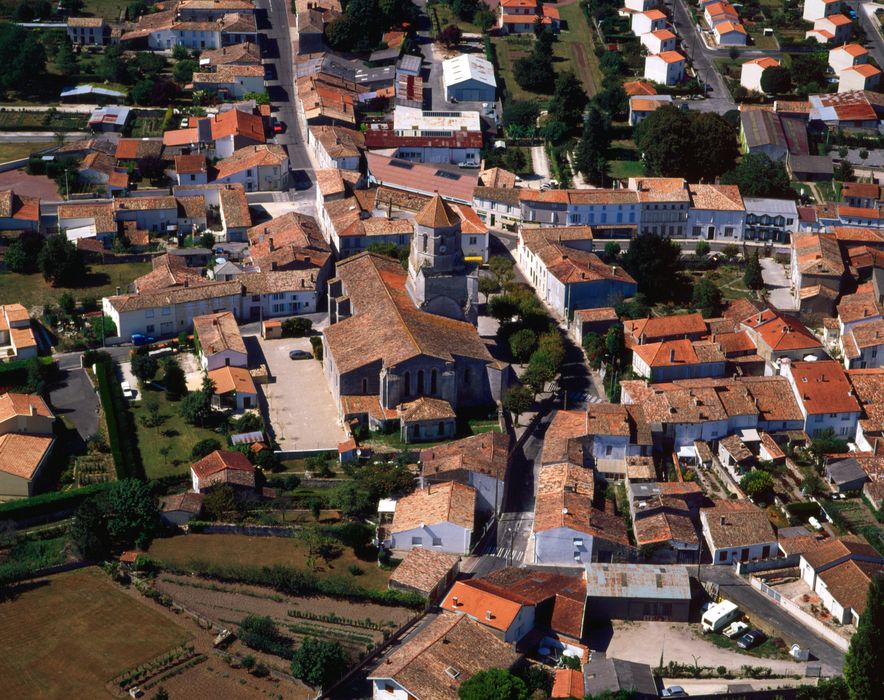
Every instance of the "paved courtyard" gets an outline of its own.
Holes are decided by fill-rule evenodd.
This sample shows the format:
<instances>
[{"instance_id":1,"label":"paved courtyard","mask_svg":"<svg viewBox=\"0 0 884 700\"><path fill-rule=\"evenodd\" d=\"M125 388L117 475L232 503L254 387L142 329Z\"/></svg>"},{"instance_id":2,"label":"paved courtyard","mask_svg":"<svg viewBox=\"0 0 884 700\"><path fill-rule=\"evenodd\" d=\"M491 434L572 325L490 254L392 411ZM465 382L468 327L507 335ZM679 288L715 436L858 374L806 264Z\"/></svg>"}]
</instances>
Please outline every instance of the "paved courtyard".
<instances>
[{"instance_id":1,"label":"paved courtyard","mask_svg":"<svg viewBox=\"0 0 884 700\"><path fill-rule=\"evenodd\" d=\"M339 443L347 439L338 419L338 411L332 396L328 390L321 363L315 360L289 360L288 353L294 349L313 351L308 338L293 338L266 340L256 336L247 336L246 341L252 366L257 365L257 355L262 353L273 381L261 386L264 395L259 397L262 413L271 432L283 451L294 452L317 450L336 450Z\"/></svg>"},{"instance_id":2,"label":"paved courtyard","mask_svg":"<svg viewBox=\"0 0 884 700\"><path fill-rule=\"evenodd\" d=\"M611 627L603 626L590 631L590 648L604 651L607 656L657 666L662 656L664 665L671 660L692 665L696 662L702 666L724 666L732 670L738 670L743 663L767 667L779 674L803 673L805 664L790 661L761 658L735 653L717 646L701 637L699 626L686 623L614 621Z\"/></svg>"},{"instance_id":3,"label":"paved courtyard","mask_svg":"<svg viewBox=\"0 0 884 700\"><path fill-rule=\"evenodd\" d=\"M768 300L775 308L785 311L797 310L797 306L791 290L791 281L787 276L785 268L772 258L760 258L763 279L768 291Z\"/></svg>"}]
</instances>

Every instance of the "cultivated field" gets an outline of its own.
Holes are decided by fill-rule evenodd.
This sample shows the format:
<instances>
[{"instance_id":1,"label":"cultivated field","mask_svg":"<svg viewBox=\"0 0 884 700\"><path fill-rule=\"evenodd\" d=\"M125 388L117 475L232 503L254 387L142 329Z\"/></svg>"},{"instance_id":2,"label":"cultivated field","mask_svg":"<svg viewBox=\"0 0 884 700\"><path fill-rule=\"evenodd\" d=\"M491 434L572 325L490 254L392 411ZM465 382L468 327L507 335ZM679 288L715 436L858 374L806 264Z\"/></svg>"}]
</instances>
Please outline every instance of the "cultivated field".
<instances>
[{"instance_id":1,"label":"cultivated field","mask_svg":"<svg viewBox=\"0 0 884 700\"><path fill-rule=\"evenodd\" d=\"M235 629L248 614L271 617L282 635L294 641L296 649L305 637L311 636L340 642L353 661L383 640L384 632L392 632L413 616L415 611L402 607L352 602L324 596L288 597L263 587L235 584L223 584L193 577L161 574L156 581L157 590L170 596L174 601L222 626ZM267 664L279 667L285 662L277 657L266 657Z\"/></svg>"},{"instance_id":2,"label":"cultivated field","mask_svg":"<svg viewBox=\"0 0 884 700\"><path fill-rule=\"evenodd\" d=\"M232 563L255 566L281 565L302 569L307 569L308 550L304 543L295 538L265 537L250 537L242 535L215 534L211 535L191 534L155 540L147 552L151 557L177 567L186 567L189 562L197 560L213 564L225 564ZM351 547L342 546L343 551L340 556L328 562L317 556L315 572L319 577L342 577L366 588L386 590L390 572L378 567L376 561L361 560ZM358 566L363 572L355 576L349 570L350 565Z\"/></svg>"},{"instance_id":3,"label":"cultivated field","mask_svg":"<svg viewBox=\"0 0 884 700\"><path fill-rule=\"evenodd\" d=\"M5 651L0 656L0 698L93 698L106 696L105 684L128 669L153 658L191 639L187 630L169 620L147 602L143 603L123 592L101 571L91 568L50 577L21 586L12 599L0 604L0 646Z\"/></svg>"}]
</instances>

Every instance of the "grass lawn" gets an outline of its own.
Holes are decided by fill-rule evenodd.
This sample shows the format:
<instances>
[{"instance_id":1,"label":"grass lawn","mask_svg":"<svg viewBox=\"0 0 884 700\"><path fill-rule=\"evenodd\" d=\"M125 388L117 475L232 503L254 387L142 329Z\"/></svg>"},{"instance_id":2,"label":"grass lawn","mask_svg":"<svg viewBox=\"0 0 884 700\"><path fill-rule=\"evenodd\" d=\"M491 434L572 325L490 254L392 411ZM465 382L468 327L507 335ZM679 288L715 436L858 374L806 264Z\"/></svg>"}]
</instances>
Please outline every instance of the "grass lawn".
<instances>
[{"instance_id":1,"label":"grass lawn","mask_svg":"<svg viewBox=\"0 0 884 700\"><path fill-rule=\"evenodd\" d=\"M45 142L0 142L0 163L16 160L29 157L33 152L44 149L53 145L49 140Z\"/></svg>"},{"instance_id":2,"label":"grass lawn","mask_svg":"<svg viewBox=\"0 0 884 700\"><path fill-rule=\"evenodd\" d=\"M613 178L622 179L626 179L630 177L638 177L644 175L644 167L641 161L637 150L633 141L629 140L614 140L609 153L609 166L610 174Z\"/></svg>"},{"instance_id":3,"label":"grass lawn","mask_svg":"<svg viewBox=\"0 0 884 700\"><path fill-rule=\"evenodd\" d=\"M715 270L706 272L705 276L712 280L721 291L724 299L729 300L752 297L752 292L743 284L743 270L741 266L735 265L723 265Z\"/></svg>"},{"instance_id":4,"label":"grass lawn","mask_svg":"<svg viewBox=\"0 0 884 700\"><path fill-rule=\"evenodd\" d=\"M50 577L31 584L20 585L15 596L0 605L0 636L5 651L0 658L0 698L93 698L106 696L105 684L126 670L149 660L191 639L191 635L183 628L170 621L158 611L123 592L98 568L91 568Z\"/></svg>"},{"instance_id":5,"label":"grass lawn","mask_svg":"<svg viewBox=\"0 0 884 700\"><path fill-rule=\"evenodd\" d=\"M554 68L557 73L572 71L580 78L588 95L592 96L600 90L601 82L601 74L594 51L591 33L585 17L578 3L560 8L560 15L567 28L561 32L553 46L554 56ZM513 66L516 60L531 53L534 41L532 37L527 35L511 35L506 37L500 36L492 37L499 67L498 78L504 85L509 99L516 100L548 100L550 95L531 92L521 88L515 80L513 73Z\"/></svg>"},{"instance_id":6,"label":"grass lawn","mask_svg":"<svg viewBox=\"0 0 884 700\"><path fill-rule=\"evenodd\" d=\"M465 21L461 19L454 13L449 5L440 3L427 6L427 12L432 24L432 15L434 10L439 21L440 28L443 29L450 25L456 25L466 34L482 34L481 29L476 25Z\"/></svg>"},{"instance_id":7,"label":"grass lawn","mask_svg":"<svg viewBox=\"0 0 884 700\"><path fill-rule=\"evenodd\" d=\"M828 202L838 202L841 198L841 183L830 181L816 182L815 184L821 196Z\"/></svg>"},{"instance_id":8,"label":"grass lawn","mask_svg":"<svg viewBox=\"0 0 884 700\"><path fill-rule=\"evenodd\" d=\"M103 17L112 20L119 20L121 11L125 9L129 3L125 0L85 0L84 5L83 13L87 15Z\"/></svg>"},{"instance_id":9,"label":"grass lawn","mask_svg":"<svg viewBox=\"0 0 884 700\"><path fill-rule=\"evenodd\" d=\"M401 440L400 433L397 431L390 433L372 432L370 437L364 443L378 447L397 451L406 450L420 450L449 442L452 440L444 440L432 442L406 443ZM499 425L497 419L473 419L459 420L456 435L453 439L458 439L482 433L495 431L499 433Z\"/></svg>"},{"instance_id":10,"label":"grass lawn","mask_svg":"<svg viewBox=\"0 0 884 700\"><path fill-rule=\"evenodd\" d=\"M282 565L297 568L305 568L309 553L307 547L297 538L265 537L219 534L215 535L191 534L155 540L147 551L151 557L175 566L186 567L189 561L198 560L210 563L227 564L234 562L245 565L256 566ZM342 576L364 587L382 590L387 588L390 572L380 568L374 559L368 560L360 559L351 548L344 546L341 555L327 563L318 556L315 573L321 577ZM350 565L356 565L364 572L356 577L347 570Z\"/></svg>"},{"instance_id":11,"label":"grass lawn","mask_svg":"<svg viewBox=\"0 0 884 700\"><path fill-rule=\"evenodd\" d=\"M49 303L57 303L58 297L64 292L70 292L77 298L91 297L98 298L114 294L118 285L124 292L131 281L151 270L151 263L91 264L89 273L81 286L70 288L50 286L39 273L28 275L6 272L0 273L0 299L18 301L26 306L43 305Z\"/></svg>"},{"instance_id":12,"label":"grass lawn","mask_svg":"<svg viewBox=\"0 0 884 700\"><path fill-rule=\"evenodd\" d=\"M778 42L774 34L769 35L765 35L761 27L757 26L749 30L749 35L752 41L751 45L754 49L761 50L778 50L779 46Z\"/></svg>"},{"instance_id":13,"label":"grass lawn","mask_svg":"<svg viewBox=\"0 0 884 700\"><path fill-rule=\"evenodd\" d=\"M704 636L708 639L716 646L740 654L761 658L785 660L790 660L791 658L785 651L777 646L772 639L768 638L763 642L754 648L747 650L742 649L736 645L736 640L732 640L721 634L716 633Z\"/></svg>"},{"instance_id":14,"label":"grass lawn","mask_svg":"<svg viewBox=\"0 0 884 700\"><path fill-rule=\"evenodd\" d=\"M89 114L82 114L63 112L54 113L30 111L0 112L0 130L26 130L31 127L52 127L48 133L51 137L51 131L80 130L86 129ZM56 92L53 99L58 100L58 93Z\"/></svg>"},{"instance_id":15,"label":"grass lawn","mask_svg":"<svg viewBox=\"0 0 884 700\"><path fill-rule=\"evenodd\" d=\"M187 423L180 417L178 403L167 401L164 392L147 389L132 406L139 446L147 478L152 479L173 475L184 474L188 471L191 461L191 450L196 443L204 439L214 438L224 445L225 437L212 430L191 425ZM160 407L160 415L165 417L164 423L158 427L145 427L139 418L147 414L143 400L146 395L156 398ZM168 445L172 449L165 458L159 450Z\"/></svg>"},{"instance_id":16,"label":"grass lawn","mask_svg":"<svg viewBox=\"0 0 884 700\"><path fill-rule=\"evenodd\" d=\"M157 137L163 134L161 126L163 119L160 117L145 117L141 116L136 118L132 126L131 135L134 138Z\"/></svg>"}]
</instances>

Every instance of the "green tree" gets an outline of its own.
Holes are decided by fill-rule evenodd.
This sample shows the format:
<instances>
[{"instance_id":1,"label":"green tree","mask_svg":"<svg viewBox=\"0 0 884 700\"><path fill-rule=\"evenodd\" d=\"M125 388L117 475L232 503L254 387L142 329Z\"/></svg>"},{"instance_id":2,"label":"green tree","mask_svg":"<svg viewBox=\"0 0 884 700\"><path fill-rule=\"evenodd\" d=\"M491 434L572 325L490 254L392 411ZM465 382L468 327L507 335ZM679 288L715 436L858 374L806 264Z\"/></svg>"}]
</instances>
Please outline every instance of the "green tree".
<instances>
[{"instance_id":1,"label":"green tree","mask_svg":"<svg viewBox=\"0 0 884 700\"><path fill-rule=\"evenodd\" d=\"M505 323L511 319L519 313L519 303L510 295L505 294L496 296L489 300L488 305L488 314L500 323Z\"/></svg>"},{"instance_id":2,"label":"green tree","mask_svg":"<svg viewBox=\"0 0 884 700\"><path fill-rule=\"evenodd\" d=\"M131 370L133 374L139 381L142 385L152 380L159 369L159 361L154 357L147 353L138 353L132 358L131 365Z\"/></svg>"},{"instance_id":3,"label":"green tree","mask_svg":"<svg viewBox=\"0 0 884 700\"><path fill-rule=\"evenodd\" d=\"M488 263L489 269L496 280L499 287L504 287L514 279L514 263L509 257L499 256L491 256Z\"/></svg>"},{"instance_id":4,"label":"green tree","mask_svg":"<svg viewBox=\"0 0 884 700\"><path fill-rule=\"evenodd\" d=\"M857 628L852 638L845 661L844 676L847 686L850 700L865 700L882 696L884 692L884 658L881 651L884 646L884 576L878 575L873 577L868 587L865 610L861 614Z\"/></svg>"},{"instance_id":5,"label":"green tree","mask_svg":"<svg viewBox=\"0 0 884 700\"><path fill-rule=\"evenodd\" d=\"M340 510L345 517L359 517L369 514L377 502L372 500L368 490L353 481L347 481L334 489L330 497L330 505Z\"/></svg>"},{"instance_id":6,"label":"green tree","mask_svg":"<svg viewBox=\"0 0 884 700\"><path fill-rule=\"evenodd\" d=\"M478 280L478 293L484 295L487 304L490 295L496 293L500 288L495 278L490 275L481 275Z\"/></svg>"},{"instance_id":7,"label":"green tree","mask_svg":"<svg viewBox=\"0 0 884 700\"><path fill-rule=\"evenodd\" d=\"M843 160L835 166L833 174L834 179L841 182L851 182L856 180L855 172L853 167L850 162L846 160Z\"/></svg>"},{"instance_id":8,"label":"green tree","mask_svg":"<svg viewBox=\"0 0 884 700\"><path fill-rule=\"evenodd\" d=\"M574 164L578 171L584 174L592 184L603 185L607 172L607 152L611 141L609 125L606 117L598 107L591 105L587 111L582 137L579 142L574 157Z\"/></svg>"},{"instance_id":9,"label":"green tree","mask_svg":"<svg viewBox=\"0 0 884 700\"><path fill-rule=\"evenodd\" d=\"M757 252L748 259L746 267L744 271L743 278L744 283L750 290L759 290L764 288L764 284L759 257Z\"/></svg>"},{"instance_id":10,"label":"green tree","mask_svg":"<svg viewBox=\"0 0 884 700\"><path fill-rule=\"evenodd\" d=\"M740 156L737 130L720 115L712 112L690 112L691 122L692 151L694 162L688 172L688 178L690 182L711 181L735 167L737 160Z\"/></svg>"},{"instance_id":11,"label":"green tree","mask_svg":"<svg viewBox=\"0 0 884 700\"><path fill-rule=\"evenodd\" d=\"M76 301L72 294L65 292L60 295L58 303L59 303L59 308L68 316L73 316L76 309Z\"/></svg>"},{"instance_id":12,"label":"green tree","mask_svg":"<svg viewBox=\"0 0 884 700\"><path fill-rule=\"evenodd\" d=\"M605 342L602 336L596 333L592 332L586 334L583 341L583 348L591 368L596 369L600 368L605 355Z\"/></svg>"},{"instance_id":13,"label":"green tree","mask_svg":"<svg viewBox=\"0 0 884 700\"><path fill-rule=\"evenodd\" d=\"M186 59L176 62L173 68L172 74L175 81L182 84L191 82L194 73L198 70L199 66L198 62L192 59Z\"/></svg>"},{"instance_id":14,"label":"green tree","mask_svg":"<svg viewBox=\"0 0 884 700\"><path fill-rule=\"evenodd\" d=\"M188 393L181 401L179 409L180 414L188 423L203 426L210 419L212 412L212 399L214 392L212 381L205 375L201 390Z\"/></svg>"},{"instance_id":15,"label":"green tree","mask_svg":"<svg viewBox=\"0 0 884 700\"><path fill-rule=\"evenodd\" d=\"M211 438L206 438L196 443L191 450L191 459L195 461L199 460L211 453L222 448L221 444L217 439Z\"/></svg>"},{"instance_id":16,"label":"green tree","mask_svg":"<svg viewBox=\"0 0 884 700\"><path fill-rule=\"evenodd\" d=\"M681 272L680 248L669 239L658 234L651 233L640 236L631 242L628 249L622 258L622 264L637 283L639 291L653 301L663 301L671 297L673 289L673 282Z\"/></svg>"},{"instance_id":17,"label":"green tree","mask_svg":"<svg viewBox=\"0 0 884 700\"><path fill-rule=\"evenodd\" d=\"M735 168L723 174L721 183L739 186L742 195L752 197L774 197L794 199L797 193L790 187L790 179L784 164L779 161L773 161L765 154L745 154Z\"/></svg>"},{"instance_id":18,"label":"green tree","mask_svg":"<svg viewBox=\"0 0 884 700\"><path fill-rule=\"evenodd\" d=\"M121 46L117 44L106 47L96 67L96 72L99 77L110 82L119 83L129 83L128 64L128 60L126 59Z\"/></svg>"},{"instance_id":19,"label":"green tree","mask_svg":"<svg viewBox=\"0 0 884 700\"><path fill-rule=\"evenodd\" d=\"M346 672L348 663L347 656L338 642L318 639L314 637L306 637L301 645L294 653L291 666L292 675L310 685L314 687L328 688Z\"/></svg>"},{"instance_id":20,"label":"green tree","mask_svg":"<svg viewBox=\"0 0 884 700\"><path fill-rule=\"evenodd\" d=\"M623 326L619 324L615 324L609 328L605 336L605 349L608 356L615 364L619 362L625 351L625 344Z\"/></svg>"},{"instance_id":21,"label":"green tree","mask_svg":"<svg viewBox=\"0 0 884 700\"><path fill-rule=\"evenodd\" d=\"M691 118L686 112L666 104L652 113L634 128L634 139L642 158L648 175L686 177L693 167L694 150L692 142Z\"/></svg>"},{"instance_id":22,"label":"green tree","mask_svg":"<svg viewBox=\"0 0 884 700\"><path fill-rule=\"evenodd\" d=\"M18 90L30 86L32 82L41 79L45 74L46 55L37 33L3 21L0 25L0 90L5 91Z\"/></svg>"},{"instance_id":23,"label":"green tree","mask_svg":"<svg viewBox=\"0 0 884 700\"><path fill-rule=\"evenodd\" d=\"M71 77L77 74L78 70L77 60L72 47L69 41L62 41L54 58L54 62L59 74L65 77Z\"/></svg>"},{"instance_id":24,"label":"green tree","mask_svg":"<svg viewBox=\"0 0 884 700\"><path fill-rule=\"evenodd\" d=\"M163 383L167 400L172 401L178 401L187 393L186 378L185 374L175 358L171 358L165 363L163 379Z\"/></svg>"},{"instance_id":25,"label":"green tree","mask_svg":"<svg viewBox=\"0 0 884 700\"><path fill-rule=\"evenodd\" d=\"M722 247L721 252L724 257L729 261L727 262L732 262L736 259L740 252L739 247L733 243L729 243Z\"/></svg>"},{"instance_id":26,"label":"green tree","mask_svg":"<svg viewBox=\"0 0 884 700\"><path fill-rule=\"evenodd\" d=\"M537 346L537 336L531 329L521 329L512 335L509 339L509 344L511 352L518 362L523 363L529 359Z\"/></svg>"},{"instance_id":27,"label":"green tree","mask_svg":"<svg viewBox=\"0 0 884 700\"><path fill-rule=\"evenodd\" d=\"M506 670L498 668L490 668L477 673L462 683L458 692L459 700L528 700L528 691L524 681Z\"/></svg>"},{"instance_id":28,"label":"green tree","mask_svg":"<svg viewBox=\"0 0 884 700\"><path fill-rule=\"evenodd\" d=\"M55 234L47 237L45 243L37 257L37 265L45 280L56 286L74 287L81 283L87 271L85 266L79 256L75 245L62 234Z\"/></svg>"},{"instance_id":29,"label":"green tree","mask_svg":"<svg viewBox=\"0 0 884 700\"><path fill-rule=\"evenodd\" d=\"M105 510L108 532L112 540L123 546L137 544L144 548L157 531L159 526L159 514L156 502L147 483L134 479L126 479L114 483L113 487L105 493Z\"/></svg>"},{"instance_id":30,"label":"green tree","mask_svg":"<svg viewBox=\"0 0 884 700\"><path fill-rule=\"evenodd\" d=\"M769 472L755 469L741 477L740 486L746 493L749 497L756 501L766 501L772 492L774 485L773 478Z\"/></svg>"},{"instance_id":31,"label":"green tree","mask_svg":"<svg viewBox=\"0 0 884 700\"><path fill-rule=\"evenodd\" d=\"M217 521L221 521L227 518L231 515L238 515L238 505L234 491L229 485L225 484L221 486L213 489L206 494L203 500L203 509L206 515L210 520Z\"/></svg>"},{"instance_id":32,"label":"green tree","mask_svg":"<svg viewBox=\"0 0 884 700\"><path fill-rule=\"evenodd\" d=\"M140 105L151 105L154 87L154 80L144 79L137 82L130 91L130 97L135 104Z\"/></svg>"},{"instance_id":33,"label":"green tree","mask_svg":"<svg viewBox=\"0 0 884 700\"><path fill-rule=\"evenodd\" d=\"M848 452L848 446L847 442L837 437L833 428L827 428L817 433L812 440L809 450L813 458L818 470L822 471L824 467L829 454L840 454Z\"/></svg>"},{"instance_id":34,"label":"green tree","mask_svg":"<svg viewBox=\"0 0 884 700\"><path fill-rule=\"evenodd\" d=\"M704 277L693 287L692 299L693 306L698 309L704 318L709 318L717 316L720 313L722 304L722 295L720 289L709 279Z\"/></svg>"},{"instance_id":35,"label":"green tree","mask_svg":"<svg viewBox=\"0 0 884 700\"><path fill-rule=\"evenodd\" d=\"M146 414L140 417L142 424L149 428L154 427L159 427L162 423L164 419L160 412L160 407L158 399L152 395L145 398L143 404Z\"/></svg>"},{"instance_id":36,"label":"green tree","mask_svg":"<svg viewBox=\"0 0 884 700\"><path fill-rule=\"evenodd\" d=\"M615 242L611 241L605 244L604 253L606 259L610 261L616 261L622 251L621 246Z\"/></svg>"},{"instance_id":37,"label":"green tree","mask_svg":"<svg viewBox=\"0 0 884 700\"><path fill-rule=\"evenodd\" d=\"M93 497L85 500L77 509L70 530L71 539L77 549L84 558L97 560L102 559L109 554L111 547L110 537L107 531L105 514L99 498Z\"/></svg>"},{"instance_id":38,"label":"green tree","mask_svg":"<svg viewBox=\"0 0 884 700\"><path fill-rule=\"evenodd\" d=\"M512 100L506 102L503 111L503 122L505 127L516 126L528 129L532 129L536 126L536 122L539 115L539 109L537 105L534 101L524 101Z\"/></svg>"},{"instance_id":39,"label":"green tree","mask_svg":"<svg viewBox=\"0 0 884 700\"><path fill-rule=\"evenodd\" d=\"M520 415L530 409L533 404L534 397L528 388L521 386L517 386L509 389L504 396L503 400L503 404L505 408L516 416L516 424L518 425Z\"/></svg>"},{"instance_id":40,"label":"green tree","mask_svg":"<svg viewBox=\"0 0 884 700\"><path fill-rule=\"evenodd\" d=\"M549 106L549 117L569 125L579 124L582 118L584 109L589 101L581 82L572 71L567 71L562 73L556 78L553 96Z\"/></svg>"},{"instance_id":41,"label":"green tree","mask_svg":"<svg viewBox=\"0 0 884 700\"><path fill-rule=\"evenodd\" d=\"M707 241L701 240L696 243L695 250L695 255L699 257L704 257L708 255L711 249L710 245Z\"/></svg>"},{"instance_id":42,"label":"green tree","mask_svg":"<svg viewBox=\"0 0 884 700\"><path fill-rule=\"evenodd\" d=\"M459 27L455 25L449 25L437 34L436 40L447 48L452 48L460 43L463 33Z\"/></svg>"},{"instance_id":43,"label":"green tree","mask_svg":"<svg viewBox=\"0 0 884 700\"><path fill-rule=\"evenodd\" d=\"M782 66L769 66L763 70L761 77L760 84L763 92L769 95L781 95L789 93L792 88L792 78L790 70L786 67Z\"/></svg>"},{"instance_id":44,"label":"green tree","mask_svg":"<svg viewBox=\"0 0 884 700\"><path fill-rule=\"evenodd\" d=\"M189 58L189 53L187 47L182 44L176 44L172 52L172 57L177 61L181 61ZM134 16L138 17L138 13L134 13Z\"/></svg>"}]
</instances>

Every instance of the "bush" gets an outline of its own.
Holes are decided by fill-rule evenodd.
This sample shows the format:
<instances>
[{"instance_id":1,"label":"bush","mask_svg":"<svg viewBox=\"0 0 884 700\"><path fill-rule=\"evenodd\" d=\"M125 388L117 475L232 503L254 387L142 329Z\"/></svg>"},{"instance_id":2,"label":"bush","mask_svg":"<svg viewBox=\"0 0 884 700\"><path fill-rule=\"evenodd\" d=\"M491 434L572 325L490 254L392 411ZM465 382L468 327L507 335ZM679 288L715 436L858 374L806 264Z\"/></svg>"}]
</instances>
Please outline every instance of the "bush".
<instances>
[{"instance_id":1,"label":"bush","mask_svg":"<svg viewBox=\"0 0 884 700\"><path fill-rule=\"evenodd\" d=\"M284 319L281 324L283 337L303 337L309 335L313 329L312 323L309 319L301 317Z\"/></svg>"},{"instance_id":2,"label":"bush","mask_svg":"<svg viewBox=\"0 0 884 700\"><path fill-rule=\"evenodd\" d=\"M323 362L323 347L321 338L317 336L312 336L314 337L310 337L310 342L312 347L314 358L318 361Z\"/></svg>"},{"instance_id":3,"label":"bush","mask_svg":"<svg viewBox=\"0 0 884 700\"><path fill-rule=\"evenodd\" d=\"M213 438L209 438L200 441L193 446L191 453L191 459L195 461L201 459L216 450L220 450L222 446L220 442Z\"/></svg>"},{"instance_id":4,"label":"bush","mask_svg":"<svg viewBox=\"0 0 884 700\"><path fill-rule=\"evenodd\" d=\"M26 520L50 514L62 514L74 512L85 499L107 490L112 486L111 482L94 484L79 488L42 494L28 498L0 503L0 520L10 520L15 521Z\"/></svg>"}]
</instances>

